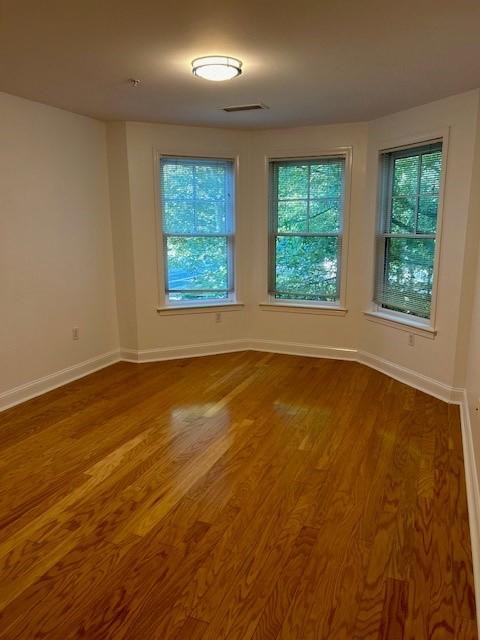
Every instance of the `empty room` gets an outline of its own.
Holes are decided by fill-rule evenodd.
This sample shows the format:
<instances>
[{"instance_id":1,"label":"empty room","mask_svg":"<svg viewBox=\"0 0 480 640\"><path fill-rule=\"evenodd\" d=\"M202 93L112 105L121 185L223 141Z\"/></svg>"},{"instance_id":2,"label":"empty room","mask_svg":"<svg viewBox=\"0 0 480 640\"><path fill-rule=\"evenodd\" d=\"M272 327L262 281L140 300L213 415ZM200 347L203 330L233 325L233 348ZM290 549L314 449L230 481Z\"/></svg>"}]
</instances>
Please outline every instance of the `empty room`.
<instances>
[{"instance_id":1,"label":"empty room","mask_svg":"<svg viewBox=\"0 0 480 640\"><path fill-rule=\"evenodd\" d=\"M480 569L480 5L477 0L344 0L164 2L121 0L3 0L0 11L0 640L479 640Z\"/></svg>"}]
</instances>

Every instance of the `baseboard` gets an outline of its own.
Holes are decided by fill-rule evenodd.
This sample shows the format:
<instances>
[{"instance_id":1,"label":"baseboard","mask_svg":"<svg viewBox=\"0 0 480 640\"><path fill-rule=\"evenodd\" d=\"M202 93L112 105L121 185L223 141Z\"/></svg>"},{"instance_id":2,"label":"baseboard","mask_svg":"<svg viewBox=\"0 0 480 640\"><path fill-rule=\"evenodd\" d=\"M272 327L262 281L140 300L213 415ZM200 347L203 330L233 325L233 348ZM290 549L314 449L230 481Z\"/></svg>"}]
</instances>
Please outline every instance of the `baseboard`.
<instances>
[{"instance_id":1,"label":"baseboard","mask_svg":"<svg viewBox=\"0 0 480 640\"><path fill-rule=\"evenodd\" d=\"M461 404L463 397L463 389L458 389L447 385L439 381L389 361L367 352L361 351L357 351L357 361L381 372L401 382L435 397L446 402L450 403Z\"/></svg>"},{"instance_id":2,"label":"baseboard","mask_svg":"<svg viewBox=\"0 0 480 640\"><path fill-rule=\"evenodd\" d=\"M276 341L260 339L239 339L216 342L212 342L173 347L168 347L144 350L136 350L123 348L118 351L109 352L7 391L0 395L0 411L20 403L121 360L137 363L144 363L250 350L313 357L356 361L375 369L399 381L447 402L463 404L463 390L450 387L443 383L369 353L350 348L344 348L293 342Z\"/></svg>"},{"instance_id":3,"label":"baseboard","mask_svg":"<svg viewBox=\"0 0 480 640\"><path fill-rule=\"evenodd\" d=\"M475 595L477 607L477 618L478 634L480 638L480 494L476 462L473 443L472 431L468 400L465 389L463 392L463 399L460 405L462 436L465 476L467 496L470 532L475 590Z\"/></svg>"},{"instance_id":4,"label":"baseboard","mask_svg":"<svg viewBox=\"0 0 480 640\"><path fill-rule=\"evenodd\" d=\"M351 348L344 348L295 342L275 341L263 339L241 339L228 341L204 343L175 347L169 347L138 351L129 349L121 349L120 354L121 359L129 362L142 363L193 357L248 350L312 357L355 361L375 369L401 382L447 402L460 404L463 399L463 390L454 388L434 379L381 358L373 354Z\"/></svg>"},{"instance_id":5,"label":"baseboard","mask_svg":"<svg viewBox=\"0 0 480 640\"><path fill-rule=\"evenodd\" d=\"M176 359L196 357L226 353L236 352L251 349L249 340L235 340L204 343L173 347L168 347L137 351L129 349L120 349L120 355L121 359L130 362L143 363Z\"/></svg>"},{"instance_id":6,"label":"baseboard","mask_svg":"<svg viewBox=\"0 0 480 640\"><path fill-rule=\"evenodd\" d=\"M118 350L105 353L90 359L22 385L16 387L0 394L0 411L2 411L54 389L106 367L120 360L120 355Z\"/></svg>"},{"instance_id":7,"label":"baseboard","mask_svg":"<svg viewBox=\"0 0 480 640\"><path fill-rule=\"evenodd\" d=\"M260 339L251 339L249 342L249 349L251 350L283 354L332 359L351 360L356 360L357 350L355 349L334 347L292 342L275 341Z\"/></svg>"}]
</instances>

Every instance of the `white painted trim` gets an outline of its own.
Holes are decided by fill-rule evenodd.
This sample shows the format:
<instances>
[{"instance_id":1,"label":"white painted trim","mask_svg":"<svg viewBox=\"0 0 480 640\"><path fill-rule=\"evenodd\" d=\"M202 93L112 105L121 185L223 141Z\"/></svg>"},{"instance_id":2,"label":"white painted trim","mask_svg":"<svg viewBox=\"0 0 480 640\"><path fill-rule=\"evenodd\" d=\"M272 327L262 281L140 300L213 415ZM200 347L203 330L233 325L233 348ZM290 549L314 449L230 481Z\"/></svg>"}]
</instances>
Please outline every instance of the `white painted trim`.
<instances>
[{"instance_id":1,"label":"white painted trim","mask_svg":"<svg viewBox=\"0 0 480 640\"><path fill-rule=\"evenodd\" d=\"M205 343L174 347L169 347L138 351L126 349L121 349L120 356L122 360L140 363L195 357L248 350L321 358L346 360L359 362L412 387L449 403L461 404L463 400L463 389L456 388L402 366L396 364L370 353L352 348L345 348L294 342L275 341L264 339L240 339L228 341Z\"/></svg>"},{"instance_id":2,"label":"white painted trim","mask_svg":"<svg viewBox=\"0 0 480 640\"><path fill-rule=\"evenodd\" d=\"M252 339L206 343L175 347L168 347L156 349L136 351L127 349L121 349L121 359L126 361L140 363L195 357L250 350L291 355L297 355L310 357L349 360L356 360L356 349L350 349L315 345L311 344Z\"/></svg>"},{"instance_id":3,"label":"white painted trim","mask_svg":"<svg viewBox=\"0 0 480 640\"><path fill-rule=\"evenodd\" d=\"M371 199L369 206L375 207L375 230L373 250L372 255L376 256L376 238L381 227L381 213L379 204L381 177L380 157L382 153L395 151L403 148L420 146L429 142L442 141L442 166L437 216L437 221L431 303L430 322L431 329L436 327L436 319L439 275L442 256L442 233L444 214L444 208L448 161L450 130L449 125L430 131L419 132L416 134L374 141L372 148L377 160L375 172ZM377 266L376 257L373 268L373 278L371 282L371 292L370 299L374 308L376 307L373 302L375 295L375 282Z\"/></svg>"},{"instance_id":4,"label":"white painted trim","mask_svg":"<svg viewBox=\"0 0 480 640\"><path fill-rule=\"evenodd\" d=\"M340 359L357 361L401 382L442 400L446 402L459 404L463 396L463 390L452 387L434 379L366 352L354 349L314 345L310 344L264 340L250 340L250 348L254 350L305 356Z\"/></svg>"},{"instance_id":5,"label":"white painted trim","mask_svg":"<svg viewBox=\"0 0 480 640\"><path fill-rule=\"evenodd\" d=\"M156 146L152 147L153 155L153 174L155 214L156 250L157 274L157 309L163 310L169 307L166 291L166 276L167 270L164 240L163 210L161 200L160 175L160 162L162 157L170 157L192 159L219 159L231 161L233 165L233 205L230 236L229 267L232 271L233 296L240 298L238 283L239 262L238 251L236 250L237 226L239 198L238 194L240 153L226 153L213 151L194 144L187 153L177 151L163 147Z\"/></svg>"},{"instance_id":6,"label":"white painted trim","mask_svg":"<svg viewBox=\"0 0 480 640\"><path fill-rule=\"evenodd\" d=\"M429 326L410 320L404 319L400 317L377 311L364 311L364 315L367 320L386 326L418 335L430 339L434 339L437 333L437 331Z\"/></svg>"},{"instance_id":7,"label":"white painted trim","mask_svg":"<svg viewBox=\"0 0 480 640\"><path fill-rule=\"evenodd\" d=\"M463 400L463 389L457 389L409 369L383 359L375 355L352 348L345 348L314 344L256 339L240 339L218 342L212 342L171 347L164 347L139 351L126 348L104 354L0 394L0 411L65 384L121 360L136 363L143 363L251 350L311 357L355 361L375 369L401 382L447 402L461 404Z\"/></svg>"},{"instance_id":8,"label":"white painted trim","mask_svg":"<svg viewBox=\"0 0 480 640\"><path fill-rule=\"evenodd\" d=\"M239 302L230 302L226 303L216 303L191 305L182 305L161 307L157 307L157 313L161 315L185 315L201 313L215 313L235 311L241 310L244 306L244 304Z\"/></svg>"},{"instance_id":9,"label":"white painted trim","mask_svg":"<svg viewBox=\"0 0 480 640\"><path fill-rule=\"evenodd\" d=\"M327 305L313 305L291 303L271 302L265 302L258 305L262 311L282 312L319 315L326 315L345 316L348 311L347 309L336 305L327 306Z\"/></svg>"},{"instance_id":10,"label":"white painted trim","mask_svg":"<svg viewBox=\"0 0 480 640\"><path fill-rule=\"evenodd\" d=\"M307 153L298 152L295 148L289 147L285 148L284 152L264 155L264 184L266 188L264 195L264 209L267 213L267 239L268 245L267 260L269 274L272 264L272 260L270 242L272 234L270 193L271 189L270 180L270 164L275 161L316 160L343 157L345 161L344 188L344 199L342 227L338 232L338 236L341 240L339 256L340 281L338 305L346 309L349 247L350 226L352 201L353 146L349 145L327 148L317 148L314 144L309 146ZM268 294L270 274L268 275L267 286L267 294Z\"/></svg>"},{"instance_id":11,"label":"white painted trim","mask_svg":"<svg viewBox=\"0 0 480 640\"><path fill-rule=\"evenodd\" d=\"M257 339L252 339L250 342L250 350L275 353L321 358L348 360L356 360L357 349L342 348L302 343L290 342L285 342Z\"/></svg>"},{"instance_id":12,"label":"white painted trim","mask_svg":"<svg viewBox=\"0 0 480 640\"><path fill-rule=\"evenodd\" d=\"M196 357L241 351L246 350L250 350L250 344L248 340L233 340L229 341L204 343L183 346L171 347L167 347L137 351L129 349L121 349L120 354L122 360L138 363L143 363L168 360L186 358Z\"/></svg>"},{"instance_id":13,"label":"white painted trim","mask_svg":"<svg viewBox=\"0 0 480 640\"><path fill-rule=\"evenodd\" d=\"M463 397L460 405L460 409L462 436L464 464L469 520L469 524L472 554L472 560L474 579L476 607L477 607L477 631L480 638L480 495L477 469L474 451L471 422L467 395L465 390L463 390Z\"/></svg>"},{"instance_id":14,"label":"white painted trim","mask_svg":"<svg viewBox=\"0 0 480 640\"><path fill-rule=\"evenodd\" d=\"M0 411L2 411L78 379L83 377L117 362L121 359L118 349L103 354L53 373L6 391L0 394Z\"/></svg>"},{"instance_id":15,"label":"white painted trim","mask_svg":"<svg viewBox=\"0 0 480 640\"><path fill-rule=\"evenodd\" d=\"M358 351L357 361L381 372L403 383L449 403L460 403L461 397L463 390L454 388L439 381L379 357L373 354L362 351Z\"/></svg>"}]
</instances>

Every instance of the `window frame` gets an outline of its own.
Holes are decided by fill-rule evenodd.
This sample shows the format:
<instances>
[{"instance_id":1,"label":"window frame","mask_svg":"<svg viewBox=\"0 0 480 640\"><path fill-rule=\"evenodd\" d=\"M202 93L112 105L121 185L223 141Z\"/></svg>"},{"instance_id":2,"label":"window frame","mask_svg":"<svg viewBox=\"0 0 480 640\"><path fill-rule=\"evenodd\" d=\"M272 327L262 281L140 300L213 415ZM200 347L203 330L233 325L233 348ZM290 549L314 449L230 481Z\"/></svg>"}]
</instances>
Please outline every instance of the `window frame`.
<instances>
[{"instance_id":1,"label":"window frame","mask_svg":"<svg viewBox=\"0 0 480 640\"><path fill-rule=\"evenodd\" d=\"M266 166L267 194L268 234L267 302L259 305L265 309L292 310L316 313L324 312L328 315L345 315L347 311L346 304L348 246L350 220L351 181L352 161L352 147L340 147L306 155L278 155L265 158ZM294 235L309 237L329 237L336 236L341 245L337 254L338 258L337 278L338 286L338 297L337 301L305 300L297 298L276 298L272 291L276 267L276 261L275 240L279 234L275 227L276 217L274 213L274 204L272 198L273 162L288 162L317 161L342 158L344 162L343 200L343 208L340 228L337 234L329 233L299 233Z\"/></svg>"},{"instance_id":2,"label":"window frame","mask_svg":"<svg viewBox=\"0 0 480 640\"><path fill-rule=\"evenodd\" d=\"M217 310L228 310L243 306L237 299L236 275L237 269L236 242L236 222L238 167L238 156L232 156L216 154L194 153L183 154L162 152L154 150L155 180L156 217L157 245L158 249L157 253L158 283L159 287L157 311L162 312L201 311L213 308ZM163 159L170 159L212 162L219 161L231 164L231 174L232 190L230 218L226 224L228 231L224 233L176 233L170 234L166 232L164 224L164 215L162 197L162 178L161 163ZM168 262L167 241L169 236L180 237L225 237L227 244L228 294L226 298L206 300L171 300L168 288Z\"/></svg>"},{"instance_id":3,"label":"window frame","mask_svg":"<svg viewBox=\"0 0 480 640\"><path fill-rule=\"evenodd\" d=\"M444 202L448 157L449 127L422 135L409 137L388 142L378 145L376 150L377 164L376 179L377 183L375 207L376 213L374 252L373 284L370 307L365 313L368 319L403 330L408 330L419 335L433 339L437 333L436 323L437 299L441 252ZM424 318L396 310L391 310L382 306L375 301L375 290L378 270L383 268L384 258L379 249L380 244L379 240L383 237L415 237L417 234L384 234L385 222L385 216L382 210L382 204L385 197L384 191L386 182L383 178L384 154L403 152L408 155L408 151L438 143L442 144L442 163L440 177L440 185L438 199L436 234L423 234L416 236L421 238L434 236L435 240L435 246L433 266L430 318ZM393 175L390 170L388 182L390 192ZM388 216L391 216L391 197L388 206Z\"/></svg>"}]
</instances>

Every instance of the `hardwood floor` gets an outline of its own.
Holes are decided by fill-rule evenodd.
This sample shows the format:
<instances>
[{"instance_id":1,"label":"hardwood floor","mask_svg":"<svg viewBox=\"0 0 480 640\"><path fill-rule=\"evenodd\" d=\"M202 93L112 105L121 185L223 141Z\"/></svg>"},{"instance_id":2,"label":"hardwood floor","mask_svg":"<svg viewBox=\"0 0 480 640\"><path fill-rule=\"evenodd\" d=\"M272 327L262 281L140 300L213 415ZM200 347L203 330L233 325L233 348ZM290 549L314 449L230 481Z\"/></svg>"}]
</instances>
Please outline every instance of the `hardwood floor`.
<instances>
[{"instance_id":1,"label":"hardwood floor","mask_svg":"<svg viewBox=\"0 0 480 640\"><path fill-rule=\"evenodd\" d=\"M249 352L142 365L120 363L0 414L0 559L0 639L21 639L242 640L369 640L477 639L470 543L458 408L428 396L356 363Z\"/></svg>"}]
</instances>

